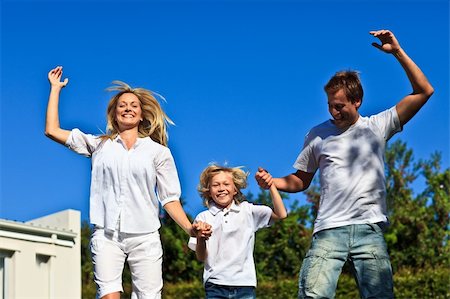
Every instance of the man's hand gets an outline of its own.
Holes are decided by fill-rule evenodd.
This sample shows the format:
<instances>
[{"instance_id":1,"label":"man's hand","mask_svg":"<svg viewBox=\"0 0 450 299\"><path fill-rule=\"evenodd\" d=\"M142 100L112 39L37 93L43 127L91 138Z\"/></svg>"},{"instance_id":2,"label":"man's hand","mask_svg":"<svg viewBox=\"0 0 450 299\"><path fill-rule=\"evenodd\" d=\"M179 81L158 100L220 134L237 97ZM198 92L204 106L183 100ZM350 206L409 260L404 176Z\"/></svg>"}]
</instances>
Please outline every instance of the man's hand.
<instances>
[{"instance_id":1,"label":"man's hand","mask_svg":"<svg viewBox=\"0 0 450 299\"><path fill-rule=\"evenodd\" d=\"M271 175L264 169L261 167L259 167L258 170L255 175L255 178L259 186L264 189L268 190L273 183L273 179Z\"/></svg>"},{"instance_id":2,"label":"man's hand","mask_svg":"<svg viewBox=\"0 0 450 299\"><path fill-rule=\"evenodd\" d=\"M381 45L374 42L372 45L377 48L387 53L391 53L394 54L400 50L401 48L399 43L394 35L391 31L387 30L380 30L376 31L370 31L370 34L379 39L381 43Z\"/></svg>"}]
</instances>

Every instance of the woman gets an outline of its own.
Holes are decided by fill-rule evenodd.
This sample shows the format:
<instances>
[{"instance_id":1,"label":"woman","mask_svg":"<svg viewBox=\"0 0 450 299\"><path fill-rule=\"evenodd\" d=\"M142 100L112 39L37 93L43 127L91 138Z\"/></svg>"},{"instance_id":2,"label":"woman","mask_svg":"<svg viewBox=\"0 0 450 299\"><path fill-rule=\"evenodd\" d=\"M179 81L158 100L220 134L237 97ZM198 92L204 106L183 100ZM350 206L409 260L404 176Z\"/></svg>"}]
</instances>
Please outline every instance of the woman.
<instances>
[{"instance_id":1,"label":"woman","mask_svg":"<svg viewBox=\"0 0 450 299\"><path fill-rule=\"evenodd\" d=\"M51 88L47 110L45 134L51 139L68 147L79 154L92 158L92 167L90 205L90 222L95 226L91 239L91 250L94 267L94 279L97 286L98 297L105 299L118 299L123 290L121 278L125 260L129 263L132 279L133 290L132 298L161 298L162 282L162 248L158 230L160 226L159 216L159 203L185 232L191 235L200 234L207 237L210 232L206 229L200 232L193 228L182 207L179 200L181 192L176 167L170 151L167 146L167 135L166 124L172 124L151 91L141 88L133 89L121 81L113 81L115 85L108 90L118 92L110 100L107 110L107 134L102 136L87 135L76 128L70 131L60 128L58 111L59 97L62 88L67 85L68 79L61 81L63 67L59 66L47 73Z\"/></svg>"}]
</instances>

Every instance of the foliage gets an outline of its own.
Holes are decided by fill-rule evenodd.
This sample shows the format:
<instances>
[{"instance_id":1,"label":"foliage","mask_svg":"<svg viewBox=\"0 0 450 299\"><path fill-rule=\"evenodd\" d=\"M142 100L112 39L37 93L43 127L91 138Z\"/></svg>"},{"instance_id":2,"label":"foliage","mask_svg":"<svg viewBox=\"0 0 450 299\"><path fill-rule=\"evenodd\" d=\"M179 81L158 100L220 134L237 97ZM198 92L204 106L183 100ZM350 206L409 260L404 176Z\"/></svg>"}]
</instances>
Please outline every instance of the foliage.
<instances>
[{"instance_id":1,"label":"foliage","mask_svg":"<svg viewBox=\"0 0 450 299\"><path fill-rule=\"evenodd\" d=\"M320 188L318 176L315 176L310 186L306 191L305 189L305 193L307 197L307 201L311 204L311 208L310 212L312 221L311 222L311 226L313 225L314 219L316 219L319 207L320 199Z\"/></svg>"},{"instance_id":2,"label":"foliage","mask_svg":"<svg viewBox=\"0 0 450 299\"><path fill-rule=\"evenodd\" d=\"M96 287L93 281L93 267L91 259L90 246L89 248L91 232L92 233L90 225L84 220L81 226L81 266L82 294L82 298L95 298L96 291Z\"/></svg>"},{"instance_id":3,"label":"foliage","mask_svg":"<svg viewBox=\"0 0 450 299\"><path fill-rule=\"evenodd\" d=\"M386 149L386 173L387 199L389 207L390 227L385 235L394 268L411 267L422 267L427 264L448 263L449 257L449 250L448 237L449 229L448 225L450 209L449 194L449 168L441 173L440 166L440 155L436 154L432 155L431 160L414 163L412 150L407 148L405 143L397 141ZM426 189L414 198L411 185L421 172L426 179Z\"/></svg>"},{"instance_id":4,"label":"foliage","mask_svg":"<svg viewBox=\"0 0 450 299\"><path fill-rule=\"evenodd\" d=\"M201 280L198 279L193 281L188 282L166 283L165 281L161 298L166 299L180 299L184 298L195 299L201 299L205 298L204 288L202 284Z\"/></svg>"},{"instance_id":5,"label":"foliage","mask_svg":"<svg viewBox=\"0 0 450 299\"><path fill-rule=\"evenodd\" d=\"M195 252L188 248L187 244L188 244L189 237L184 230L179 227L174 220L172 220L168 214L162 211L160 220L162 224L160 231L164 251L163 260L163 277L165 282L175 283L185 281L197 280L202 277L203 269L203 264L196 260ZM193 218L188 215L189 218Z\"/></svg>"},{"instance_id":6,"label":"foliage","mask_svg":"<svg viewBox=\"0 0 450 299\"><path fill-rule=\"evenodd\" d=\"M298 290L298 284L297 277L293 278L287 278L267 281L263 280L258 283L256 291L258 299L280 298L297 298Z\"/></svg>"},{"instance_id":7,"label":"foliage","mask_svg":"<svg viewBox=\"0 0 450 299\"><path fill-rule=\"evenodd\" d=\"M438 267L411 268L407 267L398 272L394 273L394 289L395 297L399 299L439 299L450 298L449 280L450 274L450 268L446 267ZM256 290L258 299L296 298L298 290L297 279L297 275L289 278L271 279L260 279ZM163 292L163 298L168 299L176 298L179 299L189 299L204 298L204 292L200 280L191 282L166 283ZM358 299L360 298L356 283L352 275L348 273L342 273L339 279L335 299Z\"/></svg>"},{"instance_id":8,"label":"foliage","mask_svg":"<svg viewBox=\"0 0 450 299\"><path fill-rule=\"evenodd\" d=\"M262 229L256 233L255 248L254 252L256 268L259 278L274 279L282 277L290 277L299 271L302 259L306 252L311 236L311 230L306 227L309 222L308 215L308 207L304 206L298 206L298 201L295 201L288 209L289 216L285 219L277 222L268 228ZM261 189L254 203L272 206L269 192ZM253 197L249 195L247 197L250 201ZM288 196L281 194L284 199Z\"/></svg>"},{"instance_id":9,"label":"foliage","mask_svg":"<svg viewBox=\"0 0 450 299\"><path fill-rule=\"evenodd\" d=\"M414 268L406 267L398 271L394 276L394 291L398 298L419 299L431 299L450 298L450 268L446 265L436 265L428 265L422 268Z\"/></svg>"},{"instance_id":10,"label":"foliage","mask_svg":"<svg viewBox=\"0 0 450 299\"><path fill-rule=\"evenodd\" d=\"M396 298L403 299L427 299L450 298L449 282L450 272L450 268L440 265L439 267L435 268L428 266L421 268L411 268L407 267L395 273L394 274L394 293ZM340 276L336 293L336 299L360 299L356 283L353 276L348 273L346 273Z\"/></svg>"}]
</instances>

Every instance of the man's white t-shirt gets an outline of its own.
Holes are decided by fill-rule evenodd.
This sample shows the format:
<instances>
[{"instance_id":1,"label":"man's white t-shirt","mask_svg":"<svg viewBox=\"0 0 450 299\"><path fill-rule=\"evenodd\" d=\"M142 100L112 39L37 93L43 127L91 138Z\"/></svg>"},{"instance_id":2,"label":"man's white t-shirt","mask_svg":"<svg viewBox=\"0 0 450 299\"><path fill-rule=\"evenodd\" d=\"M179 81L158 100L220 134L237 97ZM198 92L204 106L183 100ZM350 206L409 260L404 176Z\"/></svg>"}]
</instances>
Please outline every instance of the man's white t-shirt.
<instances>
[{"instance_id":1,"label":"man's white t-shirt","mask_svg":"<svg viewBox=\"0 0 450 299\"><path fill-rule=\"evenodd\" d=\"M396 133L402 130L395 106L390 109L369 117L359 117L356 123L343 132L329 120L313 128L306 136L303 149L294 164L294 168L309 173L315 173L319 168L320 172L321 193L318 213L314 225L314 233L321 230L353 224L388 222L387 216L384 157L386 142Z\"/></svg>"}]
</instances>

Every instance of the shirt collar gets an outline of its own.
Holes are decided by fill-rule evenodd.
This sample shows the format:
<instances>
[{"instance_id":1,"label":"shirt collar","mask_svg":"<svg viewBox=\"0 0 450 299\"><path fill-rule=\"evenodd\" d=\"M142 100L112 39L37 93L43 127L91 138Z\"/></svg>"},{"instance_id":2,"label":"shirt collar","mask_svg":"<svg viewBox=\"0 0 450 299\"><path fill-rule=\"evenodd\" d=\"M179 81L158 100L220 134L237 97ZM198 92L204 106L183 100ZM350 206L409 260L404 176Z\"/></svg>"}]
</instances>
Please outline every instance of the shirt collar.
<instances>
[{"instance_id":1,"label":"shirt collar","mask_svg":"<svg viewBox=\"0 0 450 299\"><path fill-rule=\"evenodd\" d=\"M141 141L142 142L148 137L140 138L142 137L137 137L137 139L134 145L133 144L133 148L135 148L140 145ZM124 143L122 139L119 134L114 138L114 140L112 141L120 143L123 145Z\"/></svg>"},{"instance_id":2,"label":"shirt collar","mask_svg":"<svg viewBox=\"0 0 450 299\"><path fill-rule=\"evenodd\" d=\"M240 206L235 203L235 201L233 201L229 209L225 208L222 208L218 206L212 201L211 201L209 209L208 209L210 213L214 216L215 216L221 211L225 212L223 213L230 211L239 212L241 208Z\"/></svg>"}]
</instances>

